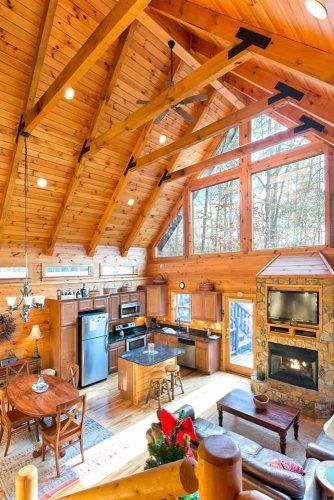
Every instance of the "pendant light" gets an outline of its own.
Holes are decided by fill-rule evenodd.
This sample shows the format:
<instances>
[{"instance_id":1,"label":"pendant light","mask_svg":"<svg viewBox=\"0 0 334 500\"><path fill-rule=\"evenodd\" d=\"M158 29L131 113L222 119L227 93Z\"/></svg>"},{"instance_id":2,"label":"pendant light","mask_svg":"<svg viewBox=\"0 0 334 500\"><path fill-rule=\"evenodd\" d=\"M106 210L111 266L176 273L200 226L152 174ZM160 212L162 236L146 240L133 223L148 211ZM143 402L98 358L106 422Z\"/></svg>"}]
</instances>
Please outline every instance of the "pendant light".
<instances>
[{"instance_id":1,"label":"pendant light","mask_svg":"<svg viewBox=\"0 0 334 500\"><path fill-rule=\"evenodd\" d=\"M21 317L25 323L29 318L31 309L44 309L44 304L45 296L33 296L31 293L28 277L28 224L27 213L28 191L28 162L27 139L29 134L23 132L24 138L24 216L24 236L25 258L25 277L23 285L23 289L17 303L17 297L15 296L6 297L7 304L9 313L13 313L15 311L21 311Z\"/></svg>"}]
</instances>

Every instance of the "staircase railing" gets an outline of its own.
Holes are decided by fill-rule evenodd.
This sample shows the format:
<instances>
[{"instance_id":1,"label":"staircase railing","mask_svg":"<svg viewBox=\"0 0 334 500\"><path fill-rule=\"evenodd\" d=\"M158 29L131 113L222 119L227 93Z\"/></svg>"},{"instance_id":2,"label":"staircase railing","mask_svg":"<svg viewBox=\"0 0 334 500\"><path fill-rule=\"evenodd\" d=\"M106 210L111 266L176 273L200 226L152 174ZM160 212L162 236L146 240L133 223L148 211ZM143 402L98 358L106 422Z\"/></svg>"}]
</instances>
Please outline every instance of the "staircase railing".
<instances>
[{"instance_id":1,"label":"staircase railing","mask_svg":"<svg viewBox=\"0 0 334 500\"><path fill-rule=\"evenodd\" d=\"M198 450L198 463L193 459L187 458L152 469L119 479L62 497L58 493L57 498L64 498L72 500L110 500L153 500L172 499L199 491L200 500L270 500L268 496L256 491L248 492L242 492L242 464L240 450L236 443L230 438L226 436L209 436L202 441ZM29 465L20 470L16 476L16 500L38 500L38 474L35 466Z\"/></svg>"},{"instance_id":2,"label":"staircase railing","mask_svg":"<svg viewBox=\"0 0 334 500\"><path fill-rule=\"evenodd\" d=\"M238 302L231 302L230 307L230 323L231 321L230 332L232 353L239 354L239 332L242 332L251 342L253 333L252 330L252 316L249 311L245 308Z\"/></svg>"}]
</instances>

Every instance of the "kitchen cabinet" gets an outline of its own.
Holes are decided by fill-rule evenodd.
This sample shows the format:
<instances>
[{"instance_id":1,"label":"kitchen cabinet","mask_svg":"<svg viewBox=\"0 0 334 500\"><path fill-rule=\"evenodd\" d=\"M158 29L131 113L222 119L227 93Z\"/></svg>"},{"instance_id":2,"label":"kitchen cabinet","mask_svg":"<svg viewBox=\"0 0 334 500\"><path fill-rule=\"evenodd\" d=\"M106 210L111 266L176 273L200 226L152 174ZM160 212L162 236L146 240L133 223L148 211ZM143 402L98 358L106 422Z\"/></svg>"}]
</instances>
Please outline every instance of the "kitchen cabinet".
<instances>
[{"instance_id":1,"label":"kitchen cabinet","mask_svg":"<svg viewBox=\"0 0 334 500\"><path fill-rule=\"evenodd\" d=\"M78 315L78 303L76 302L63 302L61 303L60 304L60 323L64 326L69 325L76 324Z\"/></svg>"},{"instance_id":2,"label":"kitchen cabinet","mask_svg":"<svg viewBox=\"0 0 334 500\"><path fill-rule=\"evenodd\" d=\"M84 299L78 301L78 309L79 311L83 311L92 310L93 308L93 299Z\"/></svg>"},{"instance_id":3,"label":"kitchen cabinet","mask_svg":"<svg viewBox=\"0 0 334 500\"><path fill-rule=\"evenodd\" d=\"M57 363L60 368L60 375L63 379L65 377L66 373L67 362L77 363L78 355L78 344L77 325L71 325L69 326L65 326L60 328L60 358ZM59 370L57 370L57 374L59 377Z\"/></svg>"},{"instance_id":4,"label":"kitchen cabinet","mask_svg":"<svg viewBox=\"0 0 334 500\"><path fill-rule=\"evenodd\" d=\"M106 312L108 312L108 297L101 297L97 298L94 298L93 301L93 306L94 310L99 309L105 309Z\"/></svg>"},{"instance_id":5,"label":"kitchen cabinet","mask_svg":"<svg viewBox=\"0 0 334 500\"><path fill-rule=\"evenodd\" d=\"M168 300L167 291L167 285L148 285L146 288L146 315L150 317L158 317L167 315Z\"/></svg>"},{"instance_id":6,"label":"kitchen cabinet","mask_svg":"<svg viewBox=\"0 0 334 500\"><path fill-rule=\"evenodd\" d=\"M146 295L145 291L140 291L138 295L139 295L140 309L140 315L142 316L146 315Z\"/></svg>"},{"instance_id":7,"label":"kitchen cabinet","mask_svg":"<svg viewBox=\"0 0 334 500\"><path fill-rule=\"evenodd\" d=\"M216 322L220 322L222 318L222 294L215 292L193 292L191 295L192 302L191 307L191 316L192 320L196 320Z\"/></svg>"},{"instance_id":8,"label":"kitchen cabinet","mask_svg":"<svg viewBox=\"0 0 334 500\"><path fill-rule=\"evenodd\" d=\"M170 347L178 347L178 336L176 335L170 335L159 332L155 332L154 335L154 342L169 346Z\"/></svg>"},{"instance_id":9,"label":"kitchen cabinet","mask_svg":"<svg viewBox=\"0 0 334 500\"><path fill-rule=\"evenodd\" d=\"M120 300L120 296L118 295L111 295L108 300L108 303L109 321L115 321L119 320L120 316L119 311Z\"/></svg>"},{"instance_id":10,"label":"kitchen cabinet","mask_svg":"<svg viewBox=\"0 0 334 500\"><path fill-rule=\"evenodd\" d=\"M208 374L211 374L219 370L220 360L220 347L221 343L220 341L210 342L196 341L195 345L196 349L196 369L201 372Z\"/></svg>"},{"instance_id":11,"label":"kitchen cabinet","mask_svg":"<svg viewBox=\"0 0 334 500\"><path fill-rule=\"evenodd\" d=\"M109 359L109 373L117 372L118 368L118 356L125 352L125 341L120 341L109 345L108 357Z\"/></svg>"}]
</instances>

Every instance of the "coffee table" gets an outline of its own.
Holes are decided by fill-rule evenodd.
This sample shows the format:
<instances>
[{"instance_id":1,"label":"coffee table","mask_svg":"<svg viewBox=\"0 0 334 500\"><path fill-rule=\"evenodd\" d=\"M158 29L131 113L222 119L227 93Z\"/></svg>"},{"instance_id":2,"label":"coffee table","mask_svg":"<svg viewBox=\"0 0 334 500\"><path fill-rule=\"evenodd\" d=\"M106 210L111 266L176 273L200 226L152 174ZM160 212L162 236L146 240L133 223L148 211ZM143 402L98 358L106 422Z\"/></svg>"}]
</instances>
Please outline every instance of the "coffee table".
<instances>
[{"instance_id":1,"label":"coffee table","mask_svg":"<svg viewBox=\"0 0 334 500\"><path fill-rule=\"evenodd\" d=\"M255 406L253 400L253 394L247 392L240 389L234 389L217 402L219 426L223 426L223 410L236 416L278 433L280 438L280 445L281 453L285 455L286 449L286 438L288 429L293 425L295 439L298 439L299 420L300 410L286 405L270 401L266 410L258 410Z\"/></svg>"},{"instance_id":2,"label":"coffee table","mask_svg":"<svg viewBox=\"0 0 334 500\"><path fill-rule=\"evenodd\" d=\"M322 488L323 492L322 498L326 500L329 499L333 499L334 497L334 485L329 482L326 476L327 469L330 467L334 467L334 461L322 461L324 462L320 462L316 469L316 476Z\"/></svg>"}]
</instances>

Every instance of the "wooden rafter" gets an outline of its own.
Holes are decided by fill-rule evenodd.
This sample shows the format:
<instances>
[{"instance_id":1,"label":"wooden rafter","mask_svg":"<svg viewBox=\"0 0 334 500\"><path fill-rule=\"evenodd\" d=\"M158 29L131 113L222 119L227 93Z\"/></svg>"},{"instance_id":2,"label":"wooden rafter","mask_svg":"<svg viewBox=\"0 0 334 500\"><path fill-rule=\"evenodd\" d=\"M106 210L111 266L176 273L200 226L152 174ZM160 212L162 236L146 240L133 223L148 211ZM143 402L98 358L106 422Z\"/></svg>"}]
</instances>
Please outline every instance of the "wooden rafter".
<instances>
[{"instance_id":1,"label":"wooden rafter","mask_svg":"<svg viewBox=\"0 0 334 500\"><path fill-rule=\"evenodd\" d=\"M228 51L224 50L193 71L184 78L168 88L151 101L140 108L123 121L116 124L100 136L90 142L89 147L85 155L99 151L111 143L118 136L127 131L131 131L135 130L157 116L161 112L176 104L182 99L188 96L195 90L207 85L212 81L232 70L236 66L243 63L250 58L250 53L246 51L232 57L229 57Z\"/></svg>"},{"instance_id":2,"label":"wooden rafter","mask_svg":"<svg viewBox=\"0 0 334 500\"><path fill-rule=\"evenodd\" d=\"M131 175L131 170L127 173L126 168L132 159L138 157L144 149L153 127L155 121L151 120L142 126L141 132L129 157L124 165L125 173L121 176L102 216L90 242L87 251L88 256L93 256L105 230L108 225L114 211L119 202L122 195L128 184L129 178ZM179 72L182 66L181 60L174 68L174 76Z\"/></svg>"},{"instance_id":3,"label":"wooden rafter","mask_svg":"<svg viewBox=\"0 0 334 500\"><path fill-rule=\"evenodd\" d=\"M37 40L36 45L37 49L35 55L29 82L28 86L28 90L25 99L22 116L26 115L32 108L35 100L39 80L45 56L52 27L57 4L57 0L46 0ZM9 208L16 181L18 171L22 157L24 145L24 139L22 135L18 134L17 140L14 148L11 162L9 168L9 173L2 201L0 221L0 233L1 233L8 215Z\"/></svg>"},{"instance_id":4,"label":"wooden rafter","mask_svg":"<svg viewBox=\"0 0 334 500\"><path fill-rule=\"evenodd\" d=\"M83 146L95 135L100 122L104 114L105 108L119 76L121 68L126 56L137 26L137 21L134 21L131 25L120 37L112 63L110 66L106 80L105 80L98 106L96 108L91 121L90 128ZM74 195L80 181L80 178L85 167L85 161L80 154L76 159L72 176L68 186L61 206L58 212L52 234L47 247L46 254L52 254L62 226L64 219L73 200Z\"/></svg>"},{"instance_id":5,"label":"wooden rafter","mask_svg":"<svg viewBox=\"0 0 334 500\"><path fill-rule=\"evenodd\" d=\"M269 46L264 50L253 45L250 49L252 53L258 56L270 59L276 63L290 68L292 70L309 76L332 88L334 83L333 77L334 55L324 51L268 31L253 25L243 22L237 20L189 1L185 0L173 0L173 2L167 2L164 0L152 0L150 4L150 8L180 23L189 28L193 29L199 33L212 34L225 42L236 43L239 39L235 37L240 28L253 31L271 39Z\"/></svg>"},{"instance_id":6,"label":"wooden rafter","mask_svg":"<svg viewBox=\"0 0 334 500\"><path fill-rule=\"evenodd\" d=\"M121 34L137 17L148 4L150 0L123 0L117 3L71 60L49 88L25 117L25 131L31 133L36 126L40 123L43 118L57 103L63 97L65 89L69 86L74 86L80 79L118 38Z\"/></svg>"},{"instance_id":7,"label":"wooden rafter","mask_svg":"<svg viewBox=\"0 0 334 500\"><path fill-rule=\"evenodd\" d=\"M125 241L121 246L121 252L123 256L126 255L139 233L142 227L150 213L163 188L163 183L158 182L133 225L133 226ZM207 101L199 106L200 108L194 120L187 129L187 133L190 133L196 130L201 124L216 94L215 91L211 91ZM174 171L181 156L181 152L177 152L170 160L166 170L169 174Z\"/></svg>"}]
</instances>

